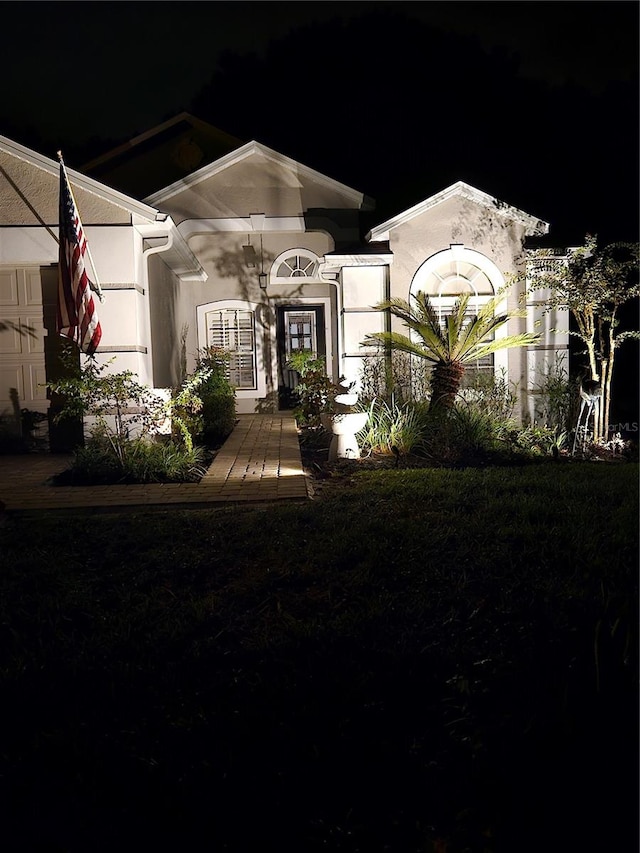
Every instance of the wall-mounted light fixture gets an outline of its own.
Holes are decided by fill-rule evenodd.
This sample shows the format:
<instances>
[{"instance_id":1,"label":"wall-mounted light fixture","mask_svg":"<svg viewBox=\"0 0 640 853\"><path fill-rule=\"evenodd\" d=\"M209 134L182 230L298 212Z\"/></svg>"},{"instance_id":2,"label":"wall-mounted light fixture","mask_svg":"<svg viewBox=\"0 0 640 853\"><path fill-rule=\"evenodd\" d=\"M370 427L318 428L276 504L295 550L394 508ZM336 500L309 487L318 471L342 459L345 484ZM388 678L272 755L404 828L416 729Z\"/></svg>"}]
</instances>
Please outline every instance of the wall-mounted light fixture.
<instances>
[{"instance_id":1,"label":"wall-mounted light fixture","mask_svg":"<svg viewBox=\"0 0 640 853\"><path fill-rule=\"evenodd\" d=\"M258 275L259 281L259 285L261 289L266 289L268 284L268 275L263 272Z\"/></svg>"}]
</instances>

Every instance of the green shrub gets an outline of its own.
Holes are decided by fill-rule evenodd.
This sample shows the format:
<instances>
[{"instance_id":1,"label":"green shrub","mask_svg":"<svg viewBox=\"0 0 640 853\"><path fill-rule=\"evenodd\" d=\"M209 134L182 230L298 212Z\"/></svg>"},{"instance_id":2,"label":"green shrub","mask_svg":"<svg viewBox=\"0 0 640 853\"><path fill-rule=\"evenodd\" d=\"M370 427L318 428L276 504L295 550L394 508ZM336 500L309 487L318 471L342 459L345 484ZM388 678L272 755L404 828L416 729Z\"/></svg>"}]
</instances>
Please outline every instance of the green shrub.
<instances>
[{"instance_id":1,"label":"green shrub","mask_svg":"<svg viewBox=\"0 0 640 853\"><path fill-rule=\"evenodd\" d=\"M555 455L567 448L568 432L548 426L519 426L512 417L516 401L515 387L504 377L478 373L459 393L454 407L445 417L435 418L429 413L427 400L419 402L401 402L392 394L389 400L382 397L373 397L367 408L369 415L366 430L360 434L361 446L372 453L391 453L423 455L437 465L452 465L494 462L520 461ZM380 384L383 362L379 356L377 362L370 361L366 371L369 391Z\"/></svg>"},{"instance_id":2,"label":"green shrub","mask_svg":"<svg viewBox=\"0 0 640 853\"><path fill-rule=\"evenodd\" d=\"M476 409L472 406L457 403L444 418L430 419L424 442L425 454L437 465L453 465L476 460L494 451L497 443L495 421L491 416Z\"/></svg>"},{"instance_id":3,"label":"green shrub","mask_svg":"<svg viewBox=\"0 0 640 853\"><path fill-rule=\"evenodd\" d=\"M64 485L68 483L94 485L104 485L120 482L125 479L125 471L124 458L119 456L114 450L111 444L97 437L90 437L84 447L79 447L74 453L71 468L54 478L55 483Z\"/></svg>"},{"instance_id":4,"label":"green shrub","mask_svg":"<svg viewBox=\"0 0 640 853\"><path fill-rule=\"evenodd\" d=\"M95 418L95 426L91 429L101 434L112 434L120 444L134 432L143 435L151 432L164 416L165 403L147 386L140 383L134 373L128 370L117 373L106 373L113 359L101 366L93 359L88 359L82 367L74 359L73 350L65 350L62 357L66 367L64 379L46 383L51 393L60 397L63 402L55 421L70 419L84 420L87 415Z\"/></svg>"},{"instance_id":5,"label":"green shrub","mask_svg":"<svg viewBox=\"0 0 640 853\"><path fill-rule=\"evenodd\" d=\"M210 347L200 351L196 364L196 371L206 371L207 375L200 389L200 396L202 400L202 427L199 437L211 446L216 446L226 439L234 428L236 417L235 389L228 379L230 353L222 348Z\"/></svg>"},{"instance_id":6,"label":"green shrub","mask_svg":"<svg viewBox=\"0 0 640 853\"><path fill-rule=\"evenodd\" d=\"M49 385L51 392L62 396L63 404L56 419L94 417L95 421L83 446L76 449L71 469L55 481L90 484L168 482L196 481L203 475L209 454L202 448L194 446L193 435L196 425L204 435L206 421L204 417L205 400L210 405L212 430L223 438L233 429L234 419L224 435L216 430L221 429L213 416L217 411L211 400L223 395L234 404L234 392L226 379L220 377L226 366L214 353L207 353L199 362L194 376L187 379L167 403L148 387L139 383L131 370L113 374L106 374L107 365L100 366L92 359L82 367L72 363L65 378ZM157 427L167 416L171 416L174 435L169 439L157 434ZM204 401L198 393L205 388Z\"/></svg>"},{"instance_id":7,"label":"green shrub","mask_svg":"<svg viewBox=\"0 0 640 853\"><path fill-rule=\"evenodd\" d=\"M557 356L555 361L539 371L537 381L534 385L535 397L535 403L534 422L542 424L553 429L558 433L567 432L575 428L580 407L579 382L577 378L569 376L563 359Z\"/></svg>"},{"instance_id":8,"label":"green shrub","mask_svg":"<svg viewBox=\"0 0 640 853\"><path fill-rule=\"evenodd\" d=\"M359 434L362 447L373 453L403 455L422 450L427 422L427 406L408 402L399 405L393 396L389 403L382 399L373 399L367 408L368 420L364 431Z\"/></svg>"},{"instance_id":9,"label":"green shrub","mask_svg":"<svg viewBox=\"0 0 640 853\"><path fill-rule=\"evenodd\" d=\"M294 416L298 425L305 433L306 437L310 438L313 433L322 434L322 414L333 412L335 396L340 393L342 389L330 380L326 373L325 358L317 357L310 351L300 351L291 355L287 366L298 373L299 381L294 391L297 402L293 410Z\"/></svg>"},{"instance_id":10,"label":"green shrub","mask_svg":"<svg viewBox=\"0 0 640 853\"><path fill-rule=\"evenodd\" d=\"M428 400L399 402L393 394L389 400L376 396L367 407L369 416L366 429L359 437L362 447L374 453L393 453L422 455L439 465L454 464L493 454L505 454L517 439L518 431L511 417L516 398L508 383L502 378L475 376L472 383L460 393L456 404L446 418L434 418L430 412ZM368 369L371 389L373 368L371 364Z\"/></svg>"},{"instance_id":11,"label":"green shrub","mask_svg":"<svg viewBox=\"0 0 640 853\"><path fill-rule=\"evenodd\" d=\"M64 374L61 379L46 383L52 397L52 423L57 424L63 421L75 422L79 429L73 446L75 450L93 437L111 444L113 452L122 458L127 442L134 436L146 436L154 434L167 415L167 405L164 399L147 386L139 382L136 375L130 370L114 373L108 373L109 366L115 358L100 366L93 357L80 366L74 346L63 349L62 358ZM92 418L93 422L87 425L86 418Z\"/></svg>"},{"instance_id":12,"label":"green shrub","mask_svg":"<svg viewBox=\"0 0 640 853\"><path fill-rule=\"evenodd\" d=\"M538 456L544 456L551 455L554 451L554 447L559 450L564 449L567 445L567 434L549 426L530 425L516 431L513 437L513 442L516 447L521 448L533 455Z\"/></svg>"},{"instance_id":13,"label":"green shrub","mask_svg":"<svg viewBox=\"0 0 640 853\"><path fill-rule=\"evenodd\" d=\"M204 448L198 447L188 450L172 441L150 441L142 439L129 442L125 459L125 476L136 482L197 482L206 472L206 454Z\"/></svg>"},{"instance_id":14,"label":"green shrub","mask_svg":"<svg viewBox=\"0 0 640 853\"><path fill-rule=\"evenodd\" d=\"M189 452L194 448L194 438L202 433L202 400L198 393L201 386L208 376L210 371L201 369L186 377L179 389L173 391L167 406L167 413L171 420L171 434L173 439L184 446Z\"/></svg>"},{"instance_id":15,"label":"green shrub","mask_svg":"<svg viewBox=\"0 0 640 853\"><path fill-rule=\"evenodd\" d=\"M172 435L175 441L182 443L189 450L193 449L194 441L198 440L212 446L217 446L225 440L234 428L236 417L235 390L228 380L229 353L222 348L210 347L199 352L194 371L186 377L179 389L174 390L169 405L169 412L172 423Z\"/></svg>"},{"instance_id":16,"label":"green shrub","mask_svg":"<svg viewBox=\"0 0 640 853\"><path fill-rule=\"evenodd\" d=\"M203 398L203 419L204 425L202 436L203 441L210 446L217 446L227 438L233 430L236 420L236 411L235 396L215 394L205 394Z\"/></svg>"},{"instance_id":17,"label":"green shrub","mask_svg":"<svg viewBox=\"0 0 640 853\"><path fill-rule=\"evenodd\" d=\"M450 428L452 440L465 455L494 450L496 442L496 419L488 412L484 412L472 407L462 406L455 406L451 413L450 422Z\"/></svg>"}]
</instances>

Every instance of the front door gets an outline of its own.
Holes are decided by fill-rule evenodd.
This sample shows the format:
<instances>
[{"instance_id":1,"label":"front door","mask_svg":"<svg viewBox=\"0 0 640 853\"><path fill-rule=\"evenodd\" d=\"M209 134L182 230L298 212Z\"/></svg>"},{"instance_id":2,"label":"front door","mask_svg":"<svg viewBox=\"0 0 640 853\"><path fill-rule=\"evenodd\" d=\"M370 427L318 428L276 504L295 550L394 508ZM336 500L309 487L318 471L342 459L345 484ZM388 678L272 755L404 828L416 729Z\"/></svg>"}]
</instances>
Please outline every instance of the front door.
<instances>
[{"instance_id":1,"label":"front door","mask_svg":"<svg viewBox=\"0 0 640 853\"><path fill-rule=\"evenodd\" d=\"M279 307L277 311L278 388L279 409L293 409L296 404L294 390L298 383L298 374L289 368L288 363L293 353L310 350L317 357L325 357L325 333L324 310L323 306L292 305Z\"/></svg>"}]
</instances>

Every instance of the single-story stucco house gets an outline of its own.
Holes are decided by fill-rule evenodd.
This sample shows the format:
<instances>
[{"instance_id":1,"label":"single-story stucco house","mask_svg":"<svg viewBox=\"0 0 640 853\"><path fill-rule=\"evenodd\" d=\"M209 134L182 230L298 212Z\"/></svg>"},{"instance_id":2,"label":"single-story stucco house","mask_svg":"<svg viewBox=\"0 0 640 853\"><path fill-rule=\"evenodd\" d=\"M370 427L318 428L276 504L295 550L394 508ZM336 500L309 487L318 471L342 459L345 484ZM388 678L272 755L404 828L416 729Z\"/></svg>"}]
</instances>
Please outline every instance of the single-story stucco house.
<instances>
[{"instance_id":1,"label":"single-story stucco house","mask_svg":"<svg viewBox=\"0 0 640 853\"><path fill-rule=\"evenodd\" d=\"M88 165L82 172L66 168L89 244L93 265L105 298L97 305L103 334L96 358L116 372L132 370L144 384L157 388L175 387L194 365L198 351L210 344L229 348L239 414L291 408L290 392L296 380L285 364L295 349L311 349L325 358L329 376L358 384L367 350L361 346L366 334L392 327L390 316L373 308L381 299L427 291L444 312L459 293L470 292L472 306L482 304L525 266L527 239L548 234L549 224L460 181L361 234L360 216L374 207L368 196L255 141L240 142L184 113ZM20 407L45 413L49 407L46 388L59 343L54 327L57 289L59 162L0 135L0 413ZM536 330L542 334L538 346L495 353L490 369L503 371L519 390L519 418L532 417L535 378L546 362L568 355L568 336L551 331L558 321L531 303L524 318L513 318L505 334ZM506 308L518 309L525 284L519 283L508 292Z\"/></svg>"}]
</instances>

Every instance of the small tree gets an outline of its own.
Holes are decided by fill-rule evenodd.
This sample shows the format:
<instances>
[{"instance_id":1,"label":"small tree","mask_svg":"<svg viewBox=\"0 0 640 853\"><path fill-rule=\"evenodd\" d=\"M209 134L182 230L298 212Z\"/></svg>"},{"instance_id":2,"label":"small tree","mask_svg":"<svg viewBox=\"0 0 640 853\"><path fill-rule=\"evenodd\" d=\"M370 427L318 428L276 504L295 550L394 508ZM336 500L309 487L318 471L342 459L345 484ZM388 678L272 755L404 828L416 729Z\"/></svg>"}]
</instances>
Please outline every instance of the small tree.
<instances>
[{"instance_id":1,"label":"small tree","mask_svg":"<svg viewBox=\"0 0 640 853\"><path fill-rule=\"evenodd\" d=\"M411 337L395 332L381 332L368 335L363 344L369 346L373 343L382 343L391 350L401 351L433 363L431 378L431 408L435 411L450 411L460 388L466 366L496 351L535 344L539 338L535 333L524 333L497 339L493 337L496 331L504 326L511 317L519 316L520 312L496 314L496 308L504 294L500 292L485 304L476 315L468 316L467 309L470 297L467 293L458 298L450 315L441 319L426 293L420 291L413 296L414 305L397 297L374 306L378 310L389 310L391 314L401 319L415 336Z\"/></svg>"},{"instance_id":2,"label":"small tree","mask_svg":"<svg viewBox=\"0 0 640 853\"><path fill-rule=\"evenodd\" d=\"M318 356L307 350L301 350L291 354L286 366L298 373L299 381L294 391L297 401L293 410L298 426L305 430L308 438L315 432L321 433L323 429L322 424L322 415L332 411L335 397L340 392L340 388L333 383L326 373L326 365L324 357Z\"/></svg>"},{"instance_id":3,"label":"small tree","mask_svg":"<svg viewBox=\"0 0 640 853\"><path fill-rule=\"evenodd\" d=\"M87 415L96 418L92 433L107 437L118 457L122 458L124 445L129 439L133 426L142 434L148 434L165 416L165 403L148 387L138 382L133 372L108 373L108 367L114 360L100 366L94 358L87 359L84 365L80 366L75 359L75 351L73 346L63 353L62 360L68 367L64 379L47 383L47 387L54 394L60 395L64 402L56 420L75 419L82 421Z\"/></svg>"},{"instance_id":4,"label":"small tree","mask_svg":"<svg viewBox=\"0 0 640 853\"><path fill-rule=\"evenodd\" d=\"M617 242L598 249L596 236L586 235L585 244L569 251L566 258L560 258L548 250L536 250L532 255L528 273L529 278L528 293L548 288L550 293L545 305L545 313L555 309L568 309L577 329L567 331L582 340L588 360L590 379L600 385L601 399L594 422L593 435L594 441L605 438L608 426L611 401L611 390L616 351L625 340L639 338L638 330L620 330L619 314L621 306L640 295L638 269L640 244Z\"/></svg>"}]
</instances>

